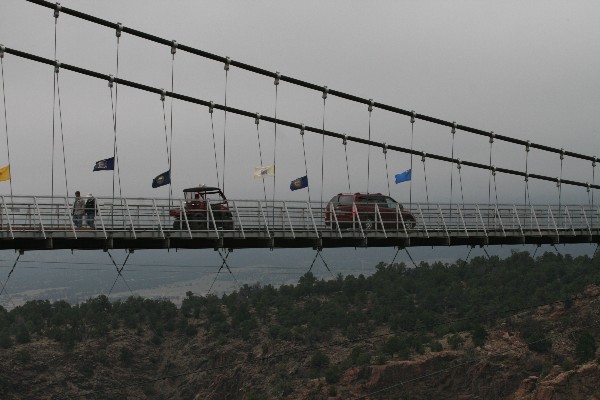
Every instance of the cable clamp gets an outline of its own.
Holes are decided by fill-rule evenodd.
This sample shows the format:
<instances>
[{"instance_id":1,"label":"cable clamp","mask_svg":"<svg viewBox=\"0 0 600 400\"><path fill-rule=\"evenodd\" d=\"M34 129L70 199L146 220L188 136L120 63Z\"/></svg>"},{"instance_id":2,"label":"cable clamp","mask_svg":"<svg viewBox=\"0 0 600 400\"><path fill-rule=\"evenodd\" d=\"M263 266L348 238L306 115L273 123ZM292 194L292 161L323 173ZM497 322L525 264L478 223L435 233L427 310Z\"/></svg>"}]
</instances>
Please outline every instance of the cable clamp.
<instances>
[{"instance_id":1,"label":"cable clamp","mask_svg":"<svg viewBox=\"0 0 600 400\"><path fill-rule=\"evenodd\" d=\"M255 124L258 125L259 125L260 120L261 116L259 113L256 113L255 116Z\"/></svg>"},{"instance_id":2,"label":"cable clamp","mask_svg":"<svg viewBox=\"0 0 600 400\"><path fill-rule=\"evenodd\" d=\"M226 57L224 68L225 71L228 71L231 63L231 61L230 57Z\"/></svg>"},{"instance_id":3,"label":"cable clamp","mask_svg":"<svg viewBox=\"0 0 600 400\"><path fill-rule=\"evenodd\" d=\"M282 75L278 72L276 72L275 75L274 85L279 85L281 76Z\"/></svg>"},{"instance_id":4,"label":"cable clamp","mask_svg":"<svg viewBox=\"0 0 600 400\"><path fill-rule=\"evenodd\" d=\"M116 37L118 38L122 36L121 35L123 28L123 24L121 23L117 23L116 33Z\"/></svg>"},{"instance_id":5,"label":"cable clamp","mask_svg":"<svg viewBox=\"0 0 600 400\"><path fill-rule=\"evenodd\" d=\"M456 132L457 123L455 122L453 122L452 125L452 129L451 133L454 135Z\"/></svg>"},{"instance_id":6,"label":"cable clamp","mask_svg":"<svg viewBox=\"0 0 600 400\"><path fill-rule=\"evenodd\" d=\"M527 140L526 145L526 152L529 152L530 150L530 146L531 144L529 140Z\"/></svg>"},{"instance_id":7,"label":"cable clamp","mask_svg":"<svg viewBox=\"0 0 600 400\"><path fill-rule=\"evenodd\" d=\"M387 144L385 141L383 144L383 154L387 154L388 148Z\"/></svg>"},{"instance_id":8,"label":"cable clamp","mask_svg":"<svg viewBox=\"0 0 600 400\"><path fill-rule=\"evenodd\" d=\"M375 102L371 99L369 99L369 103L368 110L370 112L372 112L374 103Z\"/></svg>"},{"instance_id":9,"label":"cable clamp","mask_svg":"<svg viewBox=\"0 0 600 400\"><path fill-rule=\"evenodd\" d=\"M494 131L492 131L490 133L490 137L489 142L491 145L494 141L495 135Z\"/></svg>"},{"instance_id":10,"label":"cable clamp","mask_svg":"<svg viewBox=\"0 0 600 400\"><path fill-rule=\"evenodd\" d=\"M496 174L496 168L495 166L491 166L491 172L494 177Z\"/></svg>"},{"instance_id":11,"label":"cable clamp","mask_svg":"<svg viewBox=\"0 0 600 400\"><path fill-rule=\"evenodd\" d=\"M302 122L301 127L300 135L303 136L305 132L305 126Z\"/></svg>"},{"instance_id":12,"label":"cable clamp","mask_svg":"<svg viewBox=\"0 0 600 400\"><path fill-rule=\"evenodd\" d=\"M327 86L324 86L322 92L322 98L325 99L327 98L328 92L329 90Z\"/></svg>"},{"instance_id":13,"label":"cable clamp","mask_svg":"<svg viewBox=\"0 0 600 400\"><path fill-rule=\"evenodd\" d=\"M56 5L54 11L54 18L57 19L62 8L59 2L56 2Z\"/></svg>"},{"instance_id":14,"label":"cable clamp","mask_svg":"<svg viewBox=\"0 0 600 400\"><path fill-rule=\"evenodd\" d=\"M596 167L597 157L594 157L593 160L592 165L594 169Z\"/></svg>"},{"instance_id":15,"label":"cable clamp","mask_svg":"<svg viewBox=\"0 0 600 400\"><path fill-rule=\"evenodd\" d=\"M422 152L421 155L422 158L421 159L422 162L425 163L425 161L427 154L424 152Z\"/></svg>"},{"instance_id":16,"label":"cable clamp","mask_svg":"<svg viewBox=\"0 0 600 400\"><path fill-rule=\"evenodd\" d=\"M5 48L5 46L0 44L0 58L4 58Z\"/></svg>"},{"instance_id":17,"label":"cable clamp","mask_svg":"<svg viewBox=\"0 0 600 400\"><path fill-rule=\"evenodd\" d=\"M59 71L61 64L59 61L60 60L55 60L54 67L55 65L55 73L58 74L59 72Z\"/></svg>"},{"instance_id":18,"label":"cable clamp","mask_svg":"<svg viewBox=\"0 0 600 400\"><path fill-rule=\"evenodd\" d=\"M590 183L586 182L587 190L588 194L590 191L591 187Z\"/></svg>"},{"instance_id":19,"label":"cable clamp","mask_svg":"<svg viewBox=\"0 0 600 400\"><path fill-rule=\"evenodd\" d=\"M457 169L459 169L460 171L461 167L461 159L457 159L456 161L457 165Z\"/></svg>"},{"instance_id":20,"label":"cable clamp","mask_svg":"<svg viewBox=\"0 0 600 400\"><path fill-rule=\"evenodd\" d=\"M347 144L347 136L345 133L343 136L343 145L346 146Z\"/></svg>"},{"instance_id":21,"label":"cable clamp","mask_svg":"<svg viewBox=\"0 0 600 400\"><path fill-rule=\"evenodd\" d=\"M556 178L556 185L559 189L561 185L561 180L560 178Z\"/></svg>"},{"instance_id":22,"label":"cable clamp","mask_svg":"<svg viewBox=\"0 0 600 400\"><path fill-rule=\"evenodd\" d=\"M113 75L109 75L108 87L111 88L113 87L114 79Z\"/></svg>"},{"instance_id":23,"label":"cable clamp","mask_svg":"<svg viewBox=\"0 0 600 400\"><path fill-rule=\"evenodd\" d=\"M529 178L529 174L527 173L525 173L524 180L526 182L528 182Z\"/></svg>"},{"instance_id":24,"label":"cable clamp","mask_svg":"<svg viewBox=\"0 0 600 400\"><path fill-rule=\"evenodd\" d=\"M214 102L212 101L210 101L209 109L209 113L212 114L214 109Z\"/></svg>"},{"instance_id":25,"label":"cable clamp","mask_svg":"<svg viewBox=\"0 0 600 400\"><path fill-rule=\"evenodd\" d=\"M560 153L560 159L562 160L564 159L564 155L565 153L564 148L561 148Z\"/></svg>"},{"instance_id":26,"label":"cable clamp","mask_svg":"<svg viewBox=\"0 0 600 400\"><path fill-rule=\"evenodd\" d=\"M416 113L413 109L413 111L411 111L411 118L410 123L413 124L414 124L416 115Z\"/></svg>"},{"instance_id":27,"label":"cable clamp","mask_svg":"<svg viewBox=\"0 0 600 400\"><path fill-rule=\"evenodd\" d=\"M171 54L174 55L175 55L178 45L176 41L174 40L172 40L171 50Z\"/></svg>"},{"instance_id":28,"label":"cable clamp","mask_svg":"<svg viewBox=\"0 0 600 400\"><path fill-rule=\"evenodd\" d=\"M161 101L163 101L164 103L166 96L166 91L163 89L161 89L161 99L160 97Z\"/></svg>"}]
</instances>

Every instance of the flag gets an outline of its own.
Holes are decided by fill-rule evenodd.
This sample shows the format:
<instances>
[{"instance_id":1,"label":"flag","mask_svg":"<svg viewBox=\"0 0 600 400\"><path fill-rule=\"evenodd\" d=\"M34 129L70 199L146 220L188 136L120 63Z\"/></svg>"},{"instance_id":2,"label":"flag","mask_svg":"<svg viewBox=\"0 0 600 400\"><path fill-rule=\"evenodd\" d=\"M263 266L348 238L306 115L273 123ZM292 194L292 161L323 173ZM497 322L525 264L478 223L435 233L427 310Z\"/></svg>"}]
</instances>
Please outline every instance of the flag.
<instances>
[{"instance_id":1,"label":"flag","mask_svg":"<svg viewBox=\"0 0 600 400\"><path fill-rule=\"evenodd\" d=\"M0 168L0 181L6 181L11 179L10 168L10 167L8 164L7 166Z\"/></svg>"},{"instance_id":2,"label":"flag","mask_svg":"<svg viewBox=\"0 0 600 400\"><path fill-rule=\"evenodd\" d=\"M308 187L308 180L307 176L302 176L304 177L301 177L291 181L290 188L293 191Z\"/></svg>"},{"instance_id":3,"label":"flag","mask_svg":"<svg viewBox=\"0 0 600 400\"><path fill-rule=\"evenodd\" d=\"M110 170L114 170L114 157L113 157L105 159L101 160L100 160L96 162L93 168L93 171Z\"/></svg>"},{"instance_id":4,"label":"flag","mask_svg":"<svg viewBox=\"0 0 600 400\"><path fill-rule=\"evenodd\" d=\"M267 177L271 177L275 176L275 166L273 165L271 166L265 166L255 167L253 175L255 179L258 179Z\"/></svg>"},{"instance_id":5,"label":"flag","mask_svg":"<svg viewBox=\"0 0 600 400\"><path fill-rule=\"evenodd\" d=\"M171 183L170 170L169 170L154 178L152 182L152 187L155 188L166 185Z\"/></svg>"},{"instance_id":6,"label":"flag","mask_svg":"<svg viewBox=\"0 0 600 400\"><path fill-rule=\"evenodd\" d=\"M395 183L397 184L402 182L409 181L411 180L412 170L410 169L407 170L399 174L396 174L395 177Z\"/></svg>"}]
</instances>

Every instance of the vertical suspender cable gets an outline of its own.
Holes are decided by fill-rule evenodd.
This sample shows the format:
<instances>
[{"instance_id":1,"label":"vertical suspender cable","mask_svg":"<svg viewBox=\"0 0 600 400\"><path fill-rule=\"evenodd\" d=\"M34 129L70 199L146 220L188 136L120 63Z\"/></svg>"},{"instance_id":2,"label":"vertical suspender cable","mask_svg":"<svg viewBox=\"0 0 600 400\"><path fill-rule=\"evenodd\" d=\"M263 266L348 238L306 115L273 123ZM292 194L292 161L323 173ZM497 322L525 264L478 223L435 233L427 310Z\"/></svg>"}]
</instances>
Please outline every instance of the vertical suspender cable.
<instances>
[{"instance_id":1,"label":"vertical suspender cable","mask_svg":"<svg viewBox=\"0 0 600 400\"><path fill-rule=\"evenodd\" d=\"M228 72L230 67L231 59L227 56L224 67L225 73L225 82L224 105L224 112L223 145L223 174L222 189L225 193L225 182L226 160L226 137L227 115L227 96L228 76Z\"/></svg>"},{"instance_id":2,"label":"vertical suspender cable","mask_svg":"<svg viewBox=\"0 0 600 400\"><path fill-rule=\"evenodd\" d=\"M164 89L160 89L162 90L160 101L161 99L163 114L163 118L165 137L166 150L167 160L167 165L169 165L170 161L170 150L168 138L167 124L166 119L166 113L165 104L166 93ZM169 199L169 205L171 202L169 197Z\"/></svg>"},{"instance_id":3,"label":"vertical suspender cable","mask_svg":"<svg viewBox=\"0 0 600 400\"><path fill-rule=\"evenodd\" d=\"M256 112L255 120L255 124L256 126L258 143L259 155L260 166L262 169L263 165L262 151L261 147L260 132L259 128L260 114ZM266 186L264 177L262 178L261 178L263 186L264 198L266 203L267 199L266 190Z\"/></svg>"},{"instance_id":4,"label":"vertical suspender cable","mask_svg":"<svg viewBox=\"0 0 600 400\"><path fill-rule=\"evenodd\" d=\"M351 189L350 180L349 167L347 149L347 135L344 134L343 142L345 154L346 165L347 169L348 189L348 193L352 193Z\"/></svg>"},{"instance_id":5,"label":"vertical suspender cable","mask_svg":"<svg viewBox=\"0 0 600 400\"><path fill-rule=\"evenodd\" d=\"M368 127L368 137L369 143L368 147L367 166L367 193L369 193L370 171L370 147L371 135L371 121L373 106L373 100L369 98L369 103L368 110L369 114Z\"/></svg>"},{"instance_id":6,"label":"vertical suspender cable","mask_svg":"<svg viewBox=\"0 0 600 400\"><path fill-rule=\"evenodd\" d=\"M414 130L414 126L415 118L416 114L415 111L412 111L411 120L410 118L411 128L411 136L410 147L411 151L410 160L410 168L412 174L413 164L413 154L412 152L413 148ZM409 208L412 208L412 178L409 182Z\"/></svg>"},{"instance_id":7,"label":"vertical suspender cable","mask_svg":"<svg viewBox=\"0 0 600 400\"><path fill-rule=\"evenodd\" d=\"M323 89L322 97L323 99L323 108L322 131L322 149L321 172L321 186L320 203L320 207L323 211L323 201L324 179L324 161L325 147L324 149L325 141L325 122L326 102L328 91L327 85Z\"/></svg>"},{"instance_id":8,"label":"vertical suspender cable","mask_svg":"<svg viewBox=\"0 0 600 400\"><path fill-rule=\"evenodd\" d=\"M591 196L591 209L592 207L591 225L593 228L594 205L594 192L592 189ZM595 185L595 173L596 161L596 157L594 157L594 161L592 163L592 185ZM588 190L590 190L589 188L588 186Z\"/></svg>"},{"instance_id":9,"label":"vertical suspender cable","mask_svg":"<svg viewBox=\"0 0 600 400\"><path fill-rule=\"evenodd\" d=\"M278 95L278 87L280 80L280 73L276 71L276 77L274 81L275 89L275 104L274 115L275 119L274 130L274 136L273 159L273 167L275 174L273 177L273 208L275 204L276 190L276 175L277 171L276 164L277 135L277 117ZM273 218L275 217L275 213L273 213Z\"/></svg>"},{"instance_id":10,"label":"vertical suspender cable","mask_svg":"<svg viewBox=\"0 0 600 400\"><path fill-rule=\"evenodd\" d=\"M424 180L426 192L427 209L429 210L429 203L428 190L427 179L425 163L426 159L426 153L423 152L422 154L422 158L421 160L423 164L424 174Z\"/></svg>"},{"instance_id":11,"label":"vertical suspender cable","mask_svg":"<svg viewBox=\"0 0 600 400\"><path fill-rule=\"evenodd\" d=\"M217 187L219 183L219 177L218 166L217 155L216 144L214 126L213 114L214 108L214 102L211 101L210 104L209 110L211 121L211 129L212 131L213 145L215 162L215 166L217 182Z\"/></svg>"},{"instance_id":12,"label":"vertical suspender cable","mask_svg":"<svg viewBox=\"0 0 600 400\"><path fill-rule=\"evenodd\" d=\"M300 133L302 142L303 154L304 155L305 173L308 180L308 175L307 162L304 137L305 132L304 128L304 124L301 124L301 129ZM307 187L308 197L308 201L310 204L311 199L310 194L310 183Z\"/></svg>"},{"instance_id":13,"label":"vertical suspender cable","mask_svg":"<svg viewBox=\"0 0 600 400\"><path fill-rule=\"evenodd\" d=\"M525 169L525 176L524 180L525 184L524 192L525 190L524 197L524 205L527 206L528 202L528 198L529 200L529 205L530 203L530 199L529 195L528 182L529 178L528 173L528 156L530 149L530 141L527 141L526 147L525 148L526 152Z\"/></svg>"},{"instance_id":14,"label":"vertical suspender cable","mask_svg":"<svg viewBox=\"0 0 600 400\"><path fill-rule=\"evenodd\" d=\"M12 203L13 194L12 181L12 177L10 153L9 138L8 132L7 113L5 89L4 68L3 60L5 47L2 45L0 45L0 58L1 72L2 84L3 102L5 125L6 140L7 152L7 156L9 171L9 183L10 187L11 203Z\"/></svg>"},{"instance_id":15,"label":"vertical suspender cable","mask_svg":"<svg viewBox=\"0 0 600 400\"><path fill-rule=\"evenodd\" d=\"M51 192L52 202L53 204L54 188L54 169L55 147L55 120L56 98L56 67L53 73L53 91L52 134L52 149L51 154L52 158L51 163ZM59 14L61 6L58 2L54 11L55 24L54 29L54 59L56 62L57 52L57 23Z\"/></svg>"},{"instance_id":16,"label":"vertical suspender cable","mask_svg":"<svg viewBox=\"0 0 600 400\"><path fill-rule=\"evenodd\" d=\"M172 182L173 178L172 165L173 141L173 102L175 98L171 97L170 112L170 142L169 146L170 150L169 155L169 174L170 178L169 185L169 204L171 204L172 192ZM171 80L171 92L174 93L174 60L177 47L177 42L173 39L171 50L172 57Z\"/></svg>"},{"instance_id":17,"label":"vertical suspender cable","mask_svg":"<svg viewBox=\"0 0 600 400\"><path fill-rule=\"evenodd\" d=\"M461 193L462 209L464 210L465 203L464 200L464 195L462 179L461 168L462 168L461 161L460 159L457 159L457 168L459 175L459 179L461 191Z\"/></svg>"},{"instance_id":18,"label":"vertical suspender cable","mask_svg":"<svg viewBox=\"0 0 600 400\"><path fill-rule=\"evenodd\" d=\"M488 191L488 205L491 204L491 187L492 169L491 171L492 163L492 153L494 138L495 136L493 130L490 134L489 142L490 144L489 161L489 165L490 169L489 170Z\"/></svg>"},{"instance_id":19,"label":"vertical suspender cable","mask_svg":"<svg viewBox=\"0 0 600 400\"><path fill-rule=\"evenodd\" d=\"M452 161L451 165L450 176L450 200L449 205L450 219L450 223L452 223L452 212L453 190L453 172L454 164ZM453 122L453 124L451 132L452 136L451 149L451 158L454 159L454 148L455 140L456 126L456 122Z\"/></svg>"},{"instance_id":20,"label":"vertical suspender cable","mask_svg":"<svg viewBox=\"0 0 600 400\"><path fill-rule=\"evenodd\" d=\"M560 175L559 179L557 183L558 187L558 199L559 217L562 215L561 210L561 195L562 193L561 186L563 174L563 166L564 154L564 150L565 149L561 148L560 157Z\"/></svg>"},{"instance_id":21,"label":"vertical suspender cable","mask_svg":"<svg viewBox=\"0 0 600 400\"><path fill-rule=\"evenodd\" d=\"M62 114L61 100L60 91L59 76L59 72L60 62L56 61L55 69L56 73L56 82L58 102L59 116L59 120L61 136L61 140L63 156L63 162L65 178L66 196L69 197L68 183L67 174L66 157L64 139L64 134Z\"/></svg>"},{"instance_id":22,"label":"vertical suspender cable","mask_svg":"<svg viewBox=\"0 0 600 400\"><path fill-rule=\"evenodd\" d=\"M118 83L115 82L115 95L113 109L113 128L114 132L113 143L113 155L116 168L113 168L113 180L112 184L113 202L114 205L115 191L115 169L118 181L119 197L122 198L122 189L120 177L120 165L118 156L117 133L117 120L118 98ZM119 78L119 60L120 38L122 30L122 24L118 22L116 32L117 43L116 54L116 78ZM109 84L111 95L111 104L113 101L112 85L110 82Z\"/></svg>"},{"instance_id":23,"label":"vertical suspender cable","mask_svg":"<svg viewBox=\"0 0 600 400\"><path fill-rule=\"evenodd\" d=\"M390 184L389 173L387 158L387 145L384 141L383 147L383 151L385 163L386 174L388 190L388 196L391 196Z\"/></svg>"}]
</instances>

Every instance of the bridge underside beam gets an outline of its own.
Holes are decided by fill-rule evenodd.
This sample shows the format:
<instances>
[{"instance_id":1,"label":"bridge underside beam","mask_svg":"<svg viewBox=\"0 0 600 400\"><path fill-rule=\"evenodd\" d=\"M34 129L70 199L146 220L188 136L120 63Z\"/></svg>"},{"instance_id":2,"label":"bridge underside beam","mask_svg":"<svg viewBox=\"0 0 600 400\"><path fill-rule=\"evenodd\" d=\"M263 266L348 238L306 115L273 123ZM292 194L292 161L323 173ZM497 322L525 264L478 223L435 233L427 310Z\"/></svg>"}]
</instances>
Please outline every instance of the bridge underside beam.
<instances>
[{"instance_id":1,"label":"bridge underside beam","mask_svg":"<svg viewBox=\"0 0 600 400\"><path fill-rule=\"evenodd\" d=\"M223 248L236 249L259 248L314 248L405 247L441 246L523 245L528 244L538 245L549 244L600 243L600 235L546 235L544 236L495 236L445 237L439 236L425 237L421 236L413 237L372 237L322 238L311 237L297 238L270 238L266 237L248 238L230 237L212 238L208 237L202 238L112 238L108 239L102 238L42 238L36 239L26 238L4 239L0 240L0 250L58 250L63 249L74 250L145 249L210 249Z\"/></svg>"}]
</instances>

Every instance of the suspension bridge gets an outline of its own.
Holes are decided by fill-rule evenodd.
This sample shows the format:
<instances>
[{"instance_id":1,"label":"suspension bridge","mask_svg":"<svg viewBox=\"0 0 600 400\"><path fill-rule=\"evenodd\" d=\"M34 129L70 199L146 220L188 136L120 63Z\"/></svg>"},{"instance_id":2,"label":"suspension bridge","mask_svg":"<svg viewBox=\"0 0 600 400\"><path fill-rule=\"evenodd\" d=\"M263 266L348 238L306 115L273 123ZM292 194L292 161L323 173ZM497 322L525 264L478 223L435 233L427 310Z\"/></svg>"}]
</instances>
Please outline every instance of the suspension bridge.
<instances>
[{"instance_id":1,"label":"suspension bridge","mask_svg":"<svg viewBox=\"0 0 600 400\"><path fill-rule=\"evenodd\" d=\"M54 59L27 52L5 43L0 46L7 166L4 177L9 181L10 191L3 189L0 207L0 248L16 250L210 248L218 249L277 248L389 247L524 244L600 243L600 207L594 203L594 191L600 188L595 182L596 157L467 126L350 94L250 65L157 36L42 0L25 0L50 10L54 19ZM184 198L172 190L172 180L186 177L173 171L173 101L200 106L210 113L211 129L202 141L214 151L216 181L224 192L228 176L235 172L227 164L233 157L227 151L236 133L227 131L227 115L245 118L255 127L259 161L254 173L263 186L258 198L211 199L203 195ZM96 196L91 224L82 224L74 216L78 201L69 189L59 76L72 73L94 80L104 81L110 91L112 118L112 155L96 163L95 171L112 171L112 196ZM5 106L11 101L4 84L11 79L5 67L13 58L53 68L52 178L50 195L15 195L12 190L12 176L18 172L11 168L9 139L11 118ZM123 196L121 184L121 162L125 155L119 153L118 88L130 88L160 99L166 149L166 171L156 176L152 186L169 188L168 196L145 197ZM114 31L116 39L116 68L114 75L57 61L57 28L62 14ZM119 77L119 46L122 35L131 35L166 47L171 53L171 90ZM174 60L179 51L222 64L225 75L225 94L223 104L176 91L174 85ZM233 107L227 103L228 73L234 68L274 80L276 105L272 116ZM321 126L309 126L301 122L277 117L278 89L284 83L318 95L323 110ZM304 168L288 180L291 190L302 190L309 196L304 200L276 199L275 164L292 150L277 147L277 131L284 129L297 132L302 143L293 150L303 154ZM362 105L368 113L368 129L364 137L326 129L326 105L331 97ZM410 142L388 143L372 139L371 116L374 109L407 118L411 132ZM334 169L340 180L347 180L347 194L358 194L343 209L328 200L342 190L330 191L325 184L325 156L332 151L325 148L325 138L342 144L344 160ZM447 129L452 140L450 156L413 148L415 122L422 122ZM457 132L489 140L489 163L455 157L455 136ZM410 161L405 185L408 198L401 203L391 199L389 158L390 154L406 156ZM470 202L464 198L462 172L467 168L487 174L487 202ZM349 144L361 147L367 162L367 191L352 190L348 153ZM522 203L499 203L496 178L500 175L516 177L522 181L524 196ZM525 153L525 163L522 169L500 167L493 164L494 144L499 142ZM555 156L560 164L560 177L530 172L528 161L531 150ZM557 195L554 204L534 204L531 199L528 183L533 180L555 187ZM449 172L449 202L430 198L427 177ZM589 164L592 181L563 178L563 160L568 158ZM309 174L304 135L318 137L322 142L320 164ZM372 154L376 149L383 157L387 185L370 186ZM413 200L414 170L422 165L425 202ZM588 202L571 204L563 198L563 187L577 188L586 194ZM273 161L268 165L263 126L268 124L274 128ZM214 123L217 114L223 116L222 155L218 154ZM55 176L60 167L55 158L63 162L65 192L59 193ZM438 170L426 169L431 161L444 166ZM362 201L359 195L376 194L378 198ZM268 193L266 182L272 179L272 193ZM170 115L166 100L171 99Z\"/></svg>"}]
</instances>

